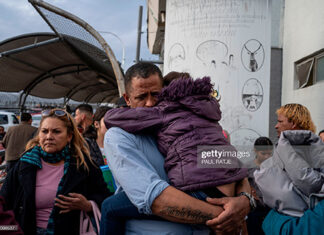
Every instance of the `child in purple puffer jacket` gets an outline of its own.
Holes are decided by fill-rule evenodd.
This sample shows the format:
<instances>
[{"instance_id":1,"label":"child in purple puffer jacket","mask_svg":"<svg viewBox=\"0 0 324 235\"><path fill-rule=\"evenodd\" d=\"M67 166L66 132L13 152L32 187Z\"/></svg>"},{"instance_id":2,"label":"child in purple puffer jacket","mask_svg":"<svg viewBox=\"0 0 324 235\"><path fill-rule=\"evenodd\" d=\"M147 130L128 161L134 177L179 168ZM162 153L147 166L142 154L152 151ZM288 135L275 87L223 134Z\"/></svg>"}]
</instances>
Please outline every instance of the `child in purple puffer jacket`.
<instances>
[{"instance_id":1,"label":"child in purple puffer jacket","mask_svg":"<svg viewBox=\"0 0 324 235\"><path fill-rule=\"evenodd\" d=\"M165 164L164 166L170 180L170 184L177 188L190 194L201 200L205 200L207 196L212 197L223 197L235 195L235 183L241 180L247 176L247 170L240 167L239 161L234 158L230 158L232 168L221 164L212 168L198 168L198 146L222 146L217 150L235 151L235 148L231 146L225 138L222 132L222 128L219 124L221 117L221 113L218 101L211 95L213 88L209 77L194 80L188 77L173 77L180 73L175 73L170 76L177 79L169 79L168 74L164 80L171 83L163 88L156 106L148 108L132 108L114 109L107 112L105 116L105 123L107 128L116 126L121 128L128 132L137 134L142 133L154 134L157 136L158 148L165 157ZM119 219L127 216L139 218L137 210L132 204L126 211L119 210ZM120 204L125 208L125 201L128 200L126 196L118 194L111 198L112 202ZM111 229L112 235L120 231L120 224L116 227L112 219ZM113 212L116 220L116 211ZM208 150L215 149L210 147Z\"/></svg>"}]
</instances>

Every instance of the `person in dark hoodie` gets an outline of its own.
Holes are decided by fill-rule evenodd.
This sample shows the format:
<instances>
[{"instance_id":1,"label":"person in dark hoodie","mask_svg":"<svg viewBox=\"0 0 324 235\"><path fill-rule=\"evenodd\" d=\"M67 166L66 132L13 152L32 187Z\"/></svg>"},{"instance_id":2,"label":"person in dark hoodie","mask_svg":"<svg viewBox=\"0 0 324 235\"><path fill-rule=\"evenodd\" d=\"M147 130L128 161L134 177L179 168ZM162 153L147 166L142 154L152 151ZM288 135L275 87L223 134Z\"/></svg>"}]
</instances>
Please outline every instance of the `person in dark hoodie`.
<instances>
[{"instance_id":1,"label":"person in dark hoodie","mask_svg":"<svg viewBox=\"0 0 324 235\"><path fill-rule=\"evenodd\" d=\"M199 199L204 200L208 197L218 198L223 197L231 197L235 196L235 189L236 183L244 179L247 175L247 170L240 167L240 163L232 158L232 168L226 167L220 164L214 168L199 168L197 160L197 147L205 145L212 146L222 146L217 150L235 151L235 148L231 146L224 136L222 128L219 123L221 116L220 106L217 100L212 96L213 88L209 77L205 77L201 79L192 79L188 73L182 73L172 72L164 77L164 87L158 98L158 102L156 106L148 108L143 107L133 108L114 109L107 112L105 116L105 123L107 128L114 127L119 127L130 133L156 134L157 138L158 147L160 151L165 157L165 169L172 185L181 190ZM109 215L109 223L110 225L108 233L117 234L122 234L123 230L120 220L130 218L141 218L146 216L138 214L136 207L129 203L129 208L125 208L126 202L117 202L122 206L118 212L118 208ZM118 200L113 197L109 199L111 203Z\"/></svg>"}]
</instances>

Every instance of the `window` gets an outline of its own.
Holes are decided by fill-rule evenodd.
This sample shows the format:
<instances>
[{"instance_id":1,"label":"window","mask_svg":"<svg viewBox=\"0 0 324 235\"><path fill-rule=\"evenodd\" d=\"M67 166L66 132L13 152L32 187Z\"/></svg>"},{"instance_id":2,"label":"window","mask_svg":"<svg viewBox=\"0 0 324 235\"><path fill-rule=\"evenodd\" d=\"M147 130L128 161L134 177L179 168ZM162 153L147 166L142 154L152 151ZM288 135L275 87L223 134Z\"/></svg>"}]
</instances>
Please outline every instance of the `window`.
<instances>
[{"instance_id":1,"label":"window","mask_svg":"<svg viewBox=\"0 0 324 235\"><path fill-rule=\"evenodd\" d=\"M323 54L317 58L316 73L316 81L324 81L324 54Z\"/></svg>"},{"instance_id":2,"label":"window","mask_svg":"<svg viewBox=\"0 0 324 235\"><path fill-rule=\"evenodd\" d=\"M12 115L13 123L14 124L19 124L19 121L15 115Z\"/></svg>"},{"instance_id":3,"label":"window","mask_svg":"<svg viewBox=\"0 0 324 235\"><path fill-rule=\"evenodd\" d=\"M295 80L296 84L295 88L299 89L313 85L317 82L322 81L324 80L324 49L321 50L310 55L302 59L295 62Z\"/></svg>"},{"instance_id":4,"label":"window","mask_svg":"<svg viewBox=\"0 0 324 235\"><path fill-rule=\"evenodd\" d=\"M8 116L6 115L0 114L0 124L8 124Z\"/></svg>"}]
</instances>

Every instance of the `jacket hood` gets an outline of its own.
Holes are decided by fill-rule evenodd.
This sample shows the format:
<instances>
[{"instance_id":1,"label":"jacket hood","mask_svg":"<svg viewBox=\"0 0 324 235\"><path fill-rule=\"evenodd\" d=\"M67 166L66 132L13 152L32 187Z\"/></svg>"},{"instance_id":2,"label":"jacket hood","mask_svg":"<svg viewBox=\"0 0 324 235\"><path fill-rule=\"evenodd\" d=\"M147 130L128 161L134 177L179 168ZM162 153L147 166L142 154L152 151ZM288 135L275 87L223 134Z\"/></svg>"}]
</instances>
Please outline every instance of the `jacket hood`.
<instances>
[{"instance_id":1,"label":"jacket hood","mask_svg":"<svg viewBox=\"0 0 324 235\"><path fill-rule=\"evenodd\" d=\"M215 98L210 95L212 91L213 86L209 77L203 77L203 78L195 80L191 78L182 78L172 81L169 86L163 88L159 97L159 102L176 102L182 106L196 114L212 120L219 121L221 118L221 114L220 107L218 102Z\"/></svg>"},{"instance_id":2,"label":"jacket hood","mask_svg":"<svg viewBox=\"0 0 324 235\"><path fill-rule=\"evenodd\" d=\"M209 95L212 91L213 86L211 83L210 77L202 77L204 78L194 80L193 78L180 78L172 81L169 86L166 87L162 89L160 96L160 100L175 101L185 97L196 95Z\"/></svg>"},{"instance_id":3,"label":"jacket hood","mask_svg":"<svg viewBox=\"0 0 324 235\"><path fill-rule=\"evenodd\" d=\"M321 139L316 135L312 132L308 130L287 130L282 132L278 142L278 145L286 139L288 140L291 145L307 145L312 143L315 144L321 144Z\"/></svg>"}]
</instances>

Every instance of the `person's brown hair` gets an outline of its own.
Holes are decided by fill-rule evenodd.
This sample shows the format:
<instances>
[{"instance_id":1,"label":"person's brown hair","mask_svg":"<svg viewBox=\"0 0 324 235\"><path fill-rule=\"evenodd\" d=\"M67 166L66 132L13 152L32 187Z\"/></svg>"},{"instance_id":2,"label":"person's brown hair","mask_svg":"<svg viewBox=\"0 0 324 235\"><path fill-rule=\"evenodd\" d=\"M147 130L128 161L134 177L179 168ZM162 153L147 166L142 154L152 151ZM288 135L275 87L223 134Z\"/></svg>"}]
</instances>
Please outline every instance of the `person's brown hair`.
<instances>
[{"instance_id":1,"label":"person's brown hair","mask_svg":"<svg viewBox=\"0 0 324 235\"><path fill-rule=\"evenodd\" d=\"M191 77L189 73L183 72L179 72L174 71L170 72L166 75L163 78L163 87L165 87L169 85L173 80L181 78L189 78Z\"/></svg>"},{"instance_id":2,"label":"person's brown hair","mask_svg":"<svg viewBox=\"0 0 324 235\"><path fill-rule=\"evenodd\" d=\"M90 170L85 160L87 158L92 162L88 145L87 143L78 130L75 122L71 115L67 112L65 111L66 115L60 116L55 115L55 110L62 110L60 109L52 109L48 116L42 116L38 132L42 126L42 124L46 118L56 118L62 121L67 129L67 133L72 135L72 138L70 143L71 149L71 157L75 157L77 160L77 168L78 168L83 165L86 170ZM39 144L39 135L37 132L37 135L27 143L26 147L26 151L27 150L34 147Z\"/></svg>"},{"instance_id":3,"label":"person's brown hair","mask_svg":"<svg viewBox=\"0 0 324 235\"><path fill-rule=\"evenodd\" d=\"M300 104L292 103L283 106L279 108L276 112L278 115L283 115L287 118L289 122L291 122L296 125L299 129L305 130L309 130L315 133L316 129L316 128L312 120L311 115L308 109L304 106Z\"/></svg>"}]
</instances>

